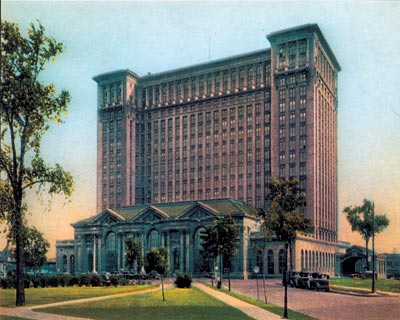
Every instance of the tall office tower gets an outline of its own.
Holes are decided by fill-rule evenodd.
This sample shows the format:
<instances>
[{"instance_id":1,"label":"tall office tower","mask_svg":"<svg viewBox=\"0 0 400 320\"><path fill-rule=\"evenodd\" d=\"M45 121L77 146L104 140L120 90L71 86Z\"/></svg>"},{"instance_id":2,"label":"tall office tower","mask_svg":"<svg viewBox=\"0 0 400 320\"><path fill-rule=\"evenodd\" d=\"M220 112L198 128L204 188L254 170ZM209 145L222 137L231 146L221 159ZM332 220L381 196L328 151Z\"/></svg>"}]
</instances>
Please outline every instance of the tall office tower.
<instances>
[{"instance_id":1,"label":"tall office tower","mask_svg":"<svg viewBox=\"0 0 400 320\"><path fill-rule=\"evenodd\" d=\"M312 238L331 243L337 242L337 78L340 66L318 26L310 24L273 33L267 36L271 44L271 48L192 66L141 77L128 70L115 71L94 77L98 85L98 143L97 210L150 203L160 203L223 198L239 199L254 207L264 207L268 181L272 177L298 178L306 193L307 205L303 209L313 222Z\"/></svg>"}]
</instances>

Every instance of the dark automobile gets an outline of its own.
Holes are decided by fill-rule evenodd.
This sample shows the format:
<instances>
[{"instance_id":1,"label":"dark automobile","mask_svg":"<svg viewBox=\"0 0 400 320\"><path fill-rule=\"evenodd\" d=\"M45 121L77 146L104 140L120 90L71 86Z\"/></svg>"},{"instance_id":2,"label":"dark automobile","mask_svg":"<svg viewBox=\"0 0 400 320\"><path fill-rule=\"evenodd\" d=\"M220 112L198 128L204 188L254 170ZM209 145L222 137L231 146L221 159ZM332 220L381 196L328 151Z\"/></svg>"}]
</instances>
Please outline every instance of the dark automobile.
<instances>
[{"instance_id":1,"label":"dark automobile","mask_svg":"<svg viewBox=\"0 0 400 320\"><path fill-rule=\"evenodd\" d=\"M311 272L313 273L308 273L308 279L306 282L306 288L312 290L322 290L329 291L329 282L330 282L328 274L323 274L315 272ZM302 281L305 281L305 277L304 280Z\"/></svg>"},{"instance_id":2,"label":"dark automobile","mask_svg":"<svg viewBox=\"0 0 400 320\"><path fill-rule=\"evenodd\" d=\"M310 272L305 271L301 272L297 280L297 287L300 288L309 288L309 283L308 283L312 273Z\"/></svg>"},{"instance_id":3,"label":"dark automobile","mask_svg":"<svg viewBox=\"0 0 400 320\"><path fill-rule=\"evenodd\" d=\"M290 277L290 284L293 288L294 287L298 288L299 286L299 280L301 276L301 273L296 271L292 272L292 273Z\"/></svg>"},{"instance_id":4,"label":"dark automobile","mask_svg":"<svg viewBox=\"0 0 400 320\"><path fill-rule=\"evenodd\" d=\"M311 280L313 284L314 289L319 290L324 290L327 292L329 291L330 277L328 274L318 274L316 278L314 278Z\"/></svg>"}]
</instances>

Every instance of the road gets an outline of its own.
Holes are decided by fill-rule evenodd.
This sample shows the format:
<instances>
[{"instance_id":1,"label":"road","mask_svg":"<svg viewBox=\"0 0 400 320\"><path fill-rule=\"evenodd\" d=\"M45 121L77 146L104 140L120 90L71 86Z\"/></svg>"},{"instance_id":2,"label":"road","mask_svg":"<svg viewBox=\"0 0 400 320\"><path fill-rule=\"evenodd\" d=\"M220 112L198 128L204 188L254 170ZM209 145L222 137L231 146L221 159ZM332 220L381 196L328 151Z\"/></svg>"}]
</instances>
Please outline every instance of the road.
<instances>
[{"instance_id":1,"label":"road","mask_svg":"<svg viewBox=\"0 0 400 320\"><path fill-rule=\"evenodd\" d=\"M341 293L312 291L288 287L288 308L294 310L298 311L322 320L336 320L340 319L363 320L383 320L400 319L400 296L373 296L369 297L340 294ZM267 299L269 303L275 304L283 307L283 298L284 290L278 279L268 279L266 282ZM231 280L231 286L233 291L239 292L252 297L257 298L257 291L256 280ZM259 294L260 300L264 300L264 295L262 279L259 279ZM227 286L227 281L224 280L224 286Z\"/></svg>"}]
</instances>

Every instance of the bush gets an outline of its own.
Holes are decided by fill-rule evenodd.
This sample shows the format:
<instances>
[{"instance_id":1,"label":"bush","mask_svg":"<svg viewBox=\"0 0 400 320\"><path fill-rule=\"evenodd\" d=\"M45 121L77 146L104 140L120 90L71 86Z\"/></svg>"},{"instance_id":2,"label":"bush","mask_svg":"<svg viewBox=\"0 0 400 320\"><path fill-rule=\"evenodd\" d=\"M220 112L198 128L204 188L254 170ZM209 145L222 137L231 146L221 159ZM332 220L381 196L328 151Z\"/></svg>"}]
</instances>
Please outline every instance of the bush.
<instances>
[{"instance_id":1,"label":"bush","mask_svg":"<svg viewBox=\"0 0 400 320\"><path fill-rule=\"evenodd\" d=\"M41 287L44 288L48 287L49 285L49 281L48 277L46 277L41 275L41 276L38 277L39 282Z\"/></svg>"},{"instance_id":2,"label":"bush","mask_svg":"<svg viewBox=\"0 0 400 320\"><path fill-rule=\"evenodd\" d=\"M175 282L176 287L179 288L189 288L191 287L192 279L189 275L185 274L181 274L177 275Z\"/></svg>"},{"instance_id":3,"label":"bush","mask_svg":"<svg viewBox=\"0 0 400 320\"><path fill-rule=\"evenodd\" d=\"M79 280L78 277L74 276L72 276L69 280L67 285L70 286L74 286L79 284Z\"/></svg>"},{"instance_id":4,"label":"bush","mask_svg":"<svg viewBox=\"0 0 400 320\"><path fill-rule=\"evenodd\" d=\"M93 274L91 277L90 281L90 285L93 287L101 286L102 285L102 281L101 277L97 276L99 275Z\"/></svg>"},{"instance_id":5,"label":"bush","mask_svg":"<svg viewBox=\"0 0 400 320\"><path fill-rule=\"evenodd\" d=\"M32 284L34 288L38 288L40 285L40 281L38 277L32 277Z\"/></svg>"},{"instance_id":6,"label":"bush","mask_svg":"<svg viewBox=\"0 0 400 320\"><path fill-rule=\"evenodd\" d=\"M48 279L48 283L50 287L58 287L59 283L59 277L57 276L49 276Z\"/></svg>"},{"instance_id":7,"label":"bush","mask_svg":"<svg viewBox=\"0 0 400 320\"><path fill-rule=\"evenodd\" d=\"M89 286L90 282L90 274L84 274L79 277L79 286Z\"/></svg>"}]
</instances>

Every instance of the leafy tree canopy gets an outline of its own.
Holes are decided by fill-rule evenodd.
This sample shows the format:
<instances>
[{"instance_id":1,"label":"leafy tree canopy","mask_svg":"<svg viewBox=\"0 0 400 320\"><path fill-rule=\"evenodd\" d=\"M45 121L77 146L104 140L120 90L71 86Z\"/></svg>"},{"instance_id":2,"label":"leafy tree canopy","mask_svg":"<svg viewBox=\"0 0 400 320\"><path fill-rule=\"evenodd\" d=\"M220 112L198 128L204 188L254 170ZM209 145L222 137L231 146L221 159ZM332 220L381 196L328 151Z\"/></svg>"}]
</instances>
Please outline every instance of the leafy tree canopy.
<instances>
[{"instance_id":1,"label":"leafy tree canopy","mask_svg":"<svg viewBox=\"0 0 400 320\"><path fill-rule=\"evenodd\" d=\"M49 194L64 194L67 198L72 193L73 180L71 174L67 172L58 164L49 167L42 158L40 150L41 140L49 128L51 122L62 123L61 116L67 112L67 106L70 101L70 94L64 90L57 94L53 84L45 84L40 79L40 75L49 61L54 62L56 57L63 52L63 44L45 35L45 30L41 23L31 24L27 32L27 36L21 33L18 24L1 21L1 79L0 122L1 127L0 138L0 174L1 178L0 189L1 198L0 213L0 219L6 222L9 228L11 236L16 245L17 279L16 305L23 305L25 301L23 282L23 253L24 217L28 209L28 205L24 201L25 192L29 189L36 187L39 193L45 186Z\"/></svg>"},{"instance_id":2,"label":"leafy tree canopy","mask_svg":"<svg viewBox=\"0 0 400 320\"><path fill-rule=\"evenodd\" d=\"M32 268L37 269L44 264L47 260L46 255L50 246L49 242L44 238L43 234L34 227L25 227L24 230L23 241L24 261L25 265ZM12 249L13 256L15 254L15 244Z\"/></svg>"},{"instance_id":3,"label":"leafy tree canopy","mask_svg":"<svg viewBox=\"0 0 400 320\"><path fill-rule=\"evenodd\" d=\"M310 219L300 212L299 208L305 205L305 199L304 194L298 186L298 182L297 179L287 180L289 179L280 179L272 178L269 184L269 189L270 191L267 198L269 201L269 205L267 211L259 210L259 214L262 218L264 222L264 226L268 236L271 237L275 235L280 241L287 242L290 246L296 238L297 232L307 232L309 227L311 226Z\"/></svg>"},{"instance_id":4,"label":"leafy tree canopy","mask_svg":"<svg viewBox=\"0 0 400 320\"><path fill-rule=\"evenodd\" d=\"M145 261L144 266L147 273L154 271L158 272L160 275L164 276L166 273L168 269L168 251L165 247L161 247L159 248L152 248L147 254L145 258Z\"/></svg>"},{"instance_id":5,"label":"leafy tree canopy","mask_svg":"<svg viewBox=\"0 0 400 320\"><path fill-rule=\"evenodd\" d=\"M369 270L368 253L368 245L369 241L373 234L377 234L383 232L387 228L389 224L389 220L385 214L381 215L376 215L374 208L374 202L366 199L364 199L362 205L353 207L351 206L345 208L343 212L346 214L346 217L352 228L352 232L357 231L362 237L365 241L367 268Z\"/></svg>"},{"instance_id":6,"label":"leafy tree canopy","mask_svg":"<svg viewBox=\"0 0 400 320\"><path fill-rule=\"evenodd\" d=\"M215 261L219 255L224 258L223 259L225 266L230 266L232 257L237 254L239 237L239 230L233 219L231 215L227 215L223 217L218 217L214 219L210 226L207 227L205 231L201 234L202 244L203 250L209 254L207 255Z\"/></svg>"},{"instance_id":7,"label":"leafy tree canopy","mask_svg":"<svg viewBox=\"0 0 400 320\"><path fill-rule=\"evenodd\" d=\"M131 238L125 238L126 254L126 264L131 270L135 264L136 263L137 268L136 272L142 268L143 264L142 244L140 240Z\"/></svg>"}]
</instances>

